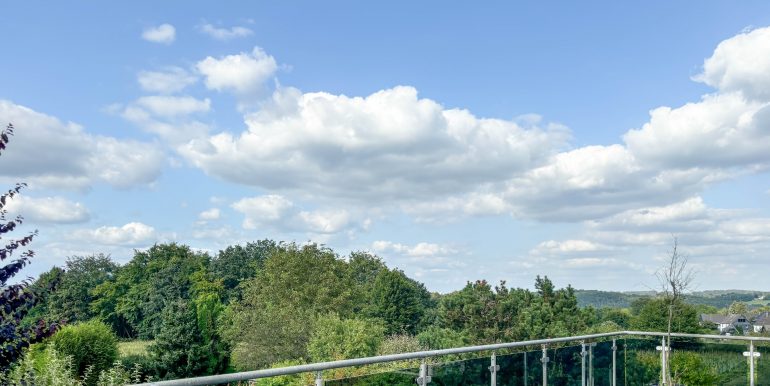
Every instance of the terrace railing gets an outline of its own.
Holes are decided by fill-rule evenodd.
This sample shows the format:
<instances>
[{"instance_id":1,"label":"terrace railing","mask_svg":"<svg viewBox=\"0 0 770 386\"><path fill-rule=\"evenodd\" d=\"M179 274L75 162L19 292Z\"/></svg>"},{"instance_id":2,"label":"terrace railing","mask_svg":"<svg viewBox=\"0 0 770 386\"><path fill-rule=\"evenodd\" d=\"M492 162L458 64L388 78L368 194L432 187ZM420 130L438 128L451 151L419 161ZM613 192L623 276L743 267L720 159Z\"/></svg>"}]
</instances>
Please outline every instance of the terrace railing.
<instances>
[{"instance_id":1,"label":"terrace railing","mask_svg":"<svg viewBox=\"0 0 770 386\"><path fill-rule=\"evenodd\" d=\"M635 384L650 384L667 385L665 356L673 352L693 352L703 357L704 364L746 379L746 385L755 386L759 353L770 346L770 337L736 336L672 333L673 344L669 344L666 332L619 331L615 332L474 346L386 355L208 376L144 383L133 386L194 386L246 382L266 378L310 373L315 385L356 385L356 378L324 376L340 369L408 362L407 368L388 372L390 384L414 384L428 386L435 380L437 384L453 384L440 379L452 374L455 384L464 384L500 386L513 384L526 386L564 384L587 386L625 384L630 380ZM629 352L633 354L643 353L648 363L652 356L659 357L659 371L655 374L634 372L626 367L626 360L618 361L619 343L622 343L622 353L625 360ZM622 365L622 380L618 375Z\"/></svg>"}]
</instances>

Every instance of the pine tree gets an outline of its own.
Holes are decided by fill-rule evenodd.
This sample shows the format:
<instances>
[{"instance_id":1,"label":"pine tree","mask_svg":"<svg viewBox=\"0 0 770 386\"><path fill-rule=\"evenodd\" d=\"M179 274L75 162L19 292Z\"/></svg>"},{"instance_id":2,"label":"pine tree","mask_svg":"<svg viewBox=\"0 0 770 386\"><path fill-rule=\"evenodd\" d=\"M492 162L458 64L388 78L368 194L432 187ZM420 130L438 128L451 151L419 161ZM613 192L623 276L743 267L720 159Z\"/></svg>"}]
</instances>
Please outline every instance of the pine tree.
<instances>
[{"instance_id":1,"label":"pine tree","mask_svg":"<svg viewBox=\"0 0 770 386\"><path fill-rule=\"evenodd\" d=\"M25 249L37 234L37 230L27 235L18 239L11 239L0 244L0 261L5 261L15 254L19 256L0 268L0 370L5 369L19 357L23 348L44 338L51 335L56 329L56 325L40 321L37 325L30 327L21 326L21 321L33 306L41 294L31 290L29 281L23 281L13 284L8 284L9 280L28 264L34 256L34 251ZM23 223L23 217L19 215L8 220L6 206L27 185L23 183L20 183L0 196L0 241L7 234L12 232ZM5 151L9 142L9 137L13 135L13 126L9 124L0 134L0 155Z\"/></svg>"}]
</instances>

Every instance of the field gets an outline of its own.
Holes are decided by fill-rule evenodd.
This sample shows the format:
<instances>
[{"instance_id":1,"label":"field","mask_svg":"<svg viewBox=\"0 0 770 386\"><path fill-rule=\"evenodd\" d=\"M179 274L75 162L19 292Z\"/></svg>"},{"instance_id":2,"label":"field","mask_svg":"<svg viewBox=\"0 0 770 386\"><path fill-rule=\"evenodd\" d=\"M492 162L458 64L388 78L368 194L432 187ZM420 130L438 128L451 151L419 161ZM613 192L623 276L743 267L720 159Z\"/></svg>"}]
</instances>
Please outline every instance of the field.
<instances>
[{"instance_id":1,"label":"field","mask_svg":"<svg viewBox=\"0 0 770 386\"><path fill-rule=\"evenodd\" d=\"M152 341L132 340L134 341L123 341L118 343L118 349L120 358L123 358L131 356L148 356L148 347L154 342Z\"/></svg>"}]
</instances>

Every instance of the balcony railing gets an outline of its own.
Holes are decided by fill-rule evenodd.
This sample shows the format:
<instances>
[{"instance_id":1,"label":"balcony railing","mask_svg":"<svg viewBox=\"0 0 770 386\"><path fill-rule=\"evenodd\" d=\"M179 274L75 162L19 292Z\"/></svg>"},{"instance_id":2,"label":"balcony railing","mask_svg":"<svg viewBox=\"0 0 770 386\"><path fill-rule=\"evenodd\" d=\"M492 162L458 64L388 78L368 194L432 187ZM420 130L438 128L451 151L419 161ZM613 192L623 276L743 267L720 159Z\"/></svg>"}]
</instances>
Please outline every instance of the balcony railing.
<instances>
[{"instance_id":1,"label":"balcony railing","mask_svg":"<svg viewBox=\"0 0 770 386\"><path fill-rule=\"evenodd\" d=\"M680 352L692 352L700 357L704 364L719 372L729 372L745 378L748 385L755 386L759 354L770 347L770 337L736 336L672 333L672 345L666 345L666 333L656 332L620 331L616 332L515 342L396 354L308 364L279 368L145 383L133 386L187 386L212 385L307 373L313 374L314 385L356 385L355 378L324 377L334 370L384 364L409 362L408 368L389 372L393 380L389 384L414 384L426 386L435 380L437 384L454 384L440 379L452 374L455 384L492 385L532 385L565 384L586 386L626 384L630 380L635 384L666 384L666 361L663 355L675 355ZM654 373L633 373L626 363L629 353L649 362L652 357L659 369ZM619 362L618 353L621 349L623 356ZM473 354L485 356L468 359ZM369 375L365 374L355 376L360 379ZM441 363L440 358L449 358Z\"/></svg>"}]
</instances>

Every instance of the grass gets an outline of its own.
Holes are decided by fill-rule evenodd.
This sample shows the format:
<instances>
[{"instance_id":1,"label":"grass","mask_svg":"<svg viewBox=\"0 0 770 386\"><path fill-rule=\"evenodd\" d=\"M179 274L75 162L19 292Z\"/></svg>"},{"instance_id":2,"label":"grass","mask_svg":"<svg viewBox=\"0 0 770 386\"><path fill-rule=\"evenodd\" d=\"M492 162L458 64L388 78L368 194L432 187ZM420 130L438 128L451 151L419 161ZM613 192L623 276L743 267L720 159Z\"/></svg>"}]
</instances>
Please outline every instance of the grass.
<instances>
[{"instance_id":1,"label":"grass","mask_svg":"<svg viewBox=\"0 0 770 386\"><path fill-rule=\"evenodd\" d=\"M119 356L122 358L135 355L140 356L148 356L148 348L154 341L149 340L145 341L139 340L134 340L132 341L127 341L119 342L118 345Z\"/></svg>"}]
</instances>

